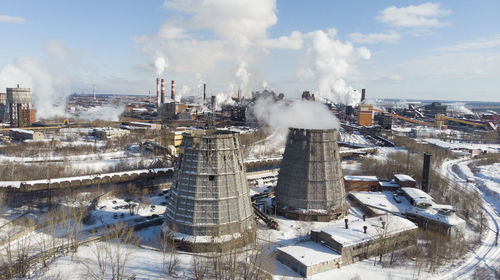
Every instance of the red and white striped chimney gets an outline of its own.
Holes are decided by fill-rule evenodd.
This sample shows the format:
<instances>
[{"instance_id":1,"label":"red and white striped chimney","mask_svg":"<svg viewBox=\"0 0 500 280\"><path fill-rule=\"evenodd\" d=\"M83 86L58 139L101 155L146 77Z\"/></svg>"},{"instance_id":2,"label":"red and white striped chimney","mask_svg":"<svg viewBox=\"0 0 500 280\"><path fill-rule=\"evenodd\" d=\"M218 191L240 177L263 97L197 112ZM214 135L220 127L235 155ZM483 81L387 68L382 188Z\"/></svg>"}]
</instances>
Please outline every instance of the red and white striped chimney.
<instances>
[{"instance_id":1,"label":"red and white striped chimney","mask_svg":"<svg viewBox=\"0 0 500 280\"><path fill-rule=\"evenodd\" d=\"M175 82L173 79L171 82L171 98L174 102L175 100Z\"/></svg>"},{"instance_id":2,"label":"red and white striped chimney","mask_svg":"<svg viewBox=\"0 0 500 280\"><path fill-rule=\"evenodd\" d=\"M156 78L156 99L157 107L160 107L160 78Z\"/></svg>"},{"instance_id":3,"label":"red and white striped chimney","mask_svg":"<svg viewBox=\"0 0 500 280\"><path fill-rule=\"evenodd\" d=\"M165 102L165 86L164 79L161 79L161 104L164 104Z\"/></svg>"}]
</instances>

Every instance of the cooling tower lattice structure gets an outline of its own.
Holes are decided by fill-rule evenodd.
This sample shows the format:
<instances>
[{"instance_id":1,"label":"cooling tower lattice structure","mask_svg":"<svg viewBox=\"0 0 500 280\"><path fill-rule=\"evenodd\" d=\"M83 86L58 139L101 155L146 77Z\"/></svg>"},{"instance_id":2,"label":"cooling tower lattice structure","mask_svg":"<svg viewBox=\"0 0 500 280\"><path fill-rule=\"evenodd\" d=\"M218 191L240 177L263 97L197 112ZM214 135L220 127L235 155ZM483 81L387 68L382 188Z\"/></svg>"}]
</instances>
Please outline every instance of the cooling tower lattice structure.
<instances>
[{"instance_id":1,"label":"cooling tower lattice structure","mask_svg":"<svg viewBox=\"0 0 500 280\"><path fill-rule=\"evenodd\" d=\"M276 188L276 208L283 216L293 219L315 221L328 221L341 218L348 213L348 206L346 202L346 195L341 167L337 141L337 129L306 129L290 128L281 165Z\"/></svg>"},{"instance_id":2,"label":"cooling tower lattice structure","mask_svg":"<svg viewBox=\"0 0 500 280\"><path fill-rule=\"evenodd\" d=\"M245 168L240 147L238 134L234 132L210 130L199 130L184 134L181 146L183 151L174 173L174 181L167 200L166 219L163 228L164 233L171 239L175 240L182 250L201 252L208 251L221 251L243 246L254 241L255 237L255 221L250 200Z\"/></svg>"}]
</instances>

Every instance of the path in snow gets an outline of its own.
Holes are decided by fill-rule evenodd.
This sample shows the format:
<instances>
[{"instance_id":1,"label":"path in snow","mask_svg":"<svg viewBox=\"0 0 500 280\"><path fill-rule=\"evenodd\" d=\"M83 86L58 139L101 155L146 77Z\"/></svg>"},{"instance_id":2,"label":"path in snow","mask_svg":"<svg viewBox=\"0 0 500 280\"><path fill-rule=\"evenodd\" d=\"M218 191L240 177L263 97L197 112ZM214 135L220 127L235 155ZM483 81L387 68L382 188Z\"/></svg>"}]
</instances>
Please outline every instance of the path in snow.
<instances>
[{"instance_id":1,"label":"path in snow","mask_svg":"<svg viewBox=\"0 0 500 280\"><path fill-rule=\"evenodd\" d=\"M486 215L489 229L481 241L481 245L472 252L467 260L458 267L441 275L436 279L472 279L477 268L482 267L487 269L483 271L489 275L482 275L487 279L495 276L495 270L500 263L500 246L495 246L496 234L499 230L500 218L496 213L500 203L498 200L483 192L478 187L478 183L467 183L467 179L478 178L468 169L467 164L473 160L470 159L459 159L445 162L442 166L442 174L450 174L450 179L455 181L465 188L474 190L482 194L483 200L483 209ZM453 171L453 165L459 165L460 175Z\"/></svg>"}]
</instances>

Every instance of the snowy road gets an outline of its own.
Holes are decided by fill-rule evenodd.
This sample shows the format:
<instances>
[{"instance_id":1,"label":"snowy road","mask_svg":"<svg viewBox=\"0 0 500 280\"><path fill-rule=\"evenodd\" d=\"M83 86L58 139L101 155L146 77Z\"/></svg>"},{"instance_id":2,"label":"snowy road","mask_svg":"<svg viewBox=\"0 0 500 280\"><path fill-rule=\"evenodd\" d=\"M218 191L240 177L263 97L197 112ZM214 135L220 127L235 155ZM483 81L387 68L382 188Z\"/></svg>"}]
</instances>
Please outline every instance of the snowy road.
<instances>
[{"instance_id":1,"label":"snowy road","mask_svg":"<svg viewBox=\"0 0 500 280\"><path fill-rule=\"evenodd\" d=\"M497 214L500 202L495 197L488 194L481 190L477 185L484 183L484 179L479 178L474 175L466 165L472 161L471 159L460 159L458 160L452 160L444 163L442 167L443 174L449 174L451 179L459 183L464 188L472 189L480 193L483 198L483 209L486 215L489 230L487 230L486 234L482 239L481 245L472 252L467 260L458 267L439 276L438 279L472 279L478 267L484 268L481 272L482 279L490 279L496 276L495 270L500 263L500 246L496 245L497 234L499 230L500 218ZM455 165L459 166L460 174L458 174L452 169ZM475 183L466 183L472 179L474 179Z\"/></svg>"}]
</instances>

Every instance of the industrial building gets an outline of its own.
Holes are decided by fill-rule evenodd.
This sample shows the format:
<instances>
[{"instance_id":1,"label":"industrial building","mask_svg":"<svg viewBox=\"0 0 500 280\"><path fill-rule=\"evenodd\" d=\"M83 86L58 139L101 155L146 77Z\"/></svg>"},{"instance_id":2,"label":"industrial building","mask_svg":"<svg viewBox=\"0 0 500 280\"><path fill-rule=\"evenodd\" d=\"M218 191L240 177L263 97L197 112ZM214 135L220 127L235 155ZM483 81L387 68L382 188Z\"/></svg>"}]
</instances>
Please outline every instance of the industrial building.
<instances>
[{"instance_id":1,"label":"industrial building","mask_svg":"<svg viewBox=\"0 0 500 280\"><path fill-rule=\"evenodd\" d=\"M45 134L41 131L37 131L18 129L10 129L10 137L14 140L18 141L33 140L41 140L45 138Z\"/></svg>"},{"instance_id":2,"label":"industrial building","mask_svg":"<svg viewBox=\"0 0 500 280\"><path fill-rule=\"evenodd\" d=\"M163 231L169 238L177 241L181 249L189 251L219 251L244 246L254 241L255 237L255 222L251 205L245 168L240 147L238 134L230 131L204 130L198 130L183 135L182 144L183 153L178 162L175 171L173 184L170 191L165 214L166 220L163 227Z\"/></svg>"},{"instance_id":3,"label":"industrial building","mask_svg":"<svg viewBox=\"0 0 500 280\"><path fill-rule=\"evenodd\" d=\"M186 131L186 127L178 127L171 131L166 131L162 133L160 140L161 145L165 147L172 146L174 146L176 150L177 155L178 154L182 151L181 148L182 141L183 137L183 135Z\"/></svg>"},{"instance_id":4,"label":"industrial building","mask_svg":"<svg viewBox=\"0 0 500 280\"><path fill-rule=\"evenodd\" d=\"M5 99L3 107L3 120L9 120L11 127L25 127L30 126L30 124L36 121L35 110L32 108L30 88L20 88L18 84L16 88L7 88L6 90ZM3 102L3 97L0 96L0 104L2 100Z\"/></svg>"},{"instance_id":5,"label":"industrial building","mask_svg":"<svg viewBox=\"0 0 500 280\"><path fill-rule=\"evenodd\" d=\"M437 204L430 195L417 188L406 188L402 187L398 192L389 191L377 192L353 192L349 193L348 197L352 205L359 207L369 216L379 216L389 213L397 215L401 215L414 222L423 229L441 233L451 238L455 238L463 234L465 229L466 224L464 220L456 216L454 208L450 205Z\"/></svg>"},{"instance_id":6,"label":"industrial building","mask_svg":"<svg viewBox=\"0 0 500 280\"><path fill-rule=\"evenodd\" d=\"M3 122L4 120L5 111L6 105L6 93L0 93L0 122Z\"/></svg>"},{"instance_id":7,"label":"industrial building","mask_svg":"<svg viewBox=\"0 0 500 280\"><path fill-rule=\"evenodd\" d=\"M311 241L290 246L282 247L277 249L277 260L288 266L298 273L305 277L357 262L370 257L408 247L416 244L416 232L418 228L415 224L404 218L393 215L385 215L387 216L362 219L357 219L350 221L346 218L343 226L340 222L316 231L311 231Z\"/></svg>"},{"instance_id":8,"label":"industrial building","mask_svg":"<svg viewBox=\"0 0 500 280\"><path fill-rule=\"evenodd\" d=\"M282 161L276 189L276 201L277 211L287 218L315 221L329 221L344 217L348 212L348 206L345 199L346 195L340 162L339 151L337 141L337 129L308 129L290 128Z\"/></svg>"},{"instance_id":9,"label":"industrial building","mask_svg":"<svg viewBox=\"0 0 500 280\"><path fill-rule=\"evenodd\" d=\"M358 120L358 124L361 126L372 126L373 124L373 106L371 105L360 105L359 108Z\"/></svg>"},{"instance_id":10,"label":"industrial building","mask_svg":"<svg viewBox=\"0 0 500 280\"><path fill-rule=\"evenodd\" d=\"M441 233L452 238L462 235L464 232L466 224L464 220L457 216L453 207L449 205L444 205L435 203L431 196L419 189L413 188L401 188L404 197L413 205L406 210L405 215L411 220L415 222L420 226L427 229Z\"/></svg>"},{"instance_id":11,"label":"industrial building","mask_svg":"<svg viewBox=\"0 0 500 280\"><path fill-rule=\"evenodd\" d=\"M126 136L130 134L130 131L125 129L120 129L109 127L105 127L101 128L95 128L91 131L91 135L97 138L102 140L109 139L117 138Z\"/></svg>"}]
</instances>

